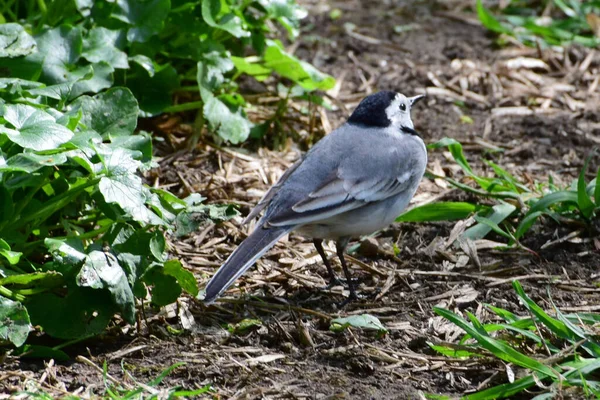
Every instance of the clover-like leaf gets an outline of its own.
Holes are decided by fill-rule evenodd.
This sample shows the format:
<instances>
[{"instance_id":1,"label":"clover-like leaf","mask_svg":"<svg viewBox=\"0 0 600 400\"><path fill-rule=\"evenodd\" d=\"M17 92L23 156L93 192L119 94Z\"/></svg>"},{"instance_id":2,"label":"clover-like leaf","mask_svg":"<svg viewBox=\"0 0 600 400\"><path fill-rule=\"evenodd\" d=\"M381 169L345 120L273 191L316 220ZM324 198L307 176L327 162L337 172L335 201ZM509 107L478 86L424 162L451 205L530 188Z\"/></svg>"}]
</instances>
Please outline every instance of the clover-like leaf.
<instances>
[{"instance_id":1,"label":"clover-like leaf","mask_svg":"<svg viewBox=\"0 0 600 400\"><path fill-rule=\"evenodd\" d=\"M0 256L2 256L8 260L9 264L14 265L18 263L22 254L23 253L19 252L12 251L10 246L5 240L0 238Z\"/></svg>"},{"instance_id":2,"label":"clover-like leaf","mask_svg":"<svg viewBox=\"0 0 600 400\"><path fill-rule=\"evenodd\" d=\"M292 39L298 36L298 21L306 17L308 13L305 9L298 5L296 1L292 0L259 0L258 3L262 5L265 9L270 17L276 19L288 32L289 35Z\"/></svg>"},{"instance_id":3,"label":"clover-like leaf","mask_svg":"<svg viewBox=\"0 0 600 400\"><path fill-rule=\"evenodd\" d=\"M130 42L145 42L152 36L158 33L163 29L164 23L171 8L171 4L170 0L150 0L146 1L132 0L117 0L115 8L111 16L132 26L127 30L127 40Z\"/></svg>"},{"instance_id":4,"label":"clover-like leaf","mask_svg":"<svg viewBox=\"0 0 600 400\"><path fill-rule=\"evenodd\" d=\"M73 132L61 125L56 123L54 118L51 115L44 111L28 105L17 104L15 105L10 104L5 106L2 112L4 119L14 127L10 128L4 125L0 125L0 134L4 134L13 142L22 147L39 151L55 149L61 144L70 140L73 136Z\"/></svg>"},{"instance_id":5,"label":"clover-like leaf","mask_svg":"<svg viewBox=\"0 0 600 400\"><path fill-rule=\"evenodd\" d=\"M332 77L319 71L310 64L300 60L286 52L284 48L278 43L274 41L269 41L269 45L264 53L265 66L272 69L280 75L297 83L305 89L310 91L315 90L330 90L335 84L335 79Z\"/></svg>"},{"instance_id":6,"label":"clover-like leaf","mask_svg":"<svg viewBox=\"0 0 600 400\"><path fill-rule=\"evenodd\" d=\"M0 58L7 57L17 57L29 55L36 50L36 43L32 36L27 33L21 25L14 23L7 23L0 25Z\"/></svg>"},{"instance_id":7,"label":"clover-like leaf","mask_svg":"<svg viewBox=\"0 0 600 400\"><path fill-rule=\"evenodd\" d=\"M253 124L243 116L240 111L234 112L229 109L222 101L215 97L210 97L203 107L205 117L208 121L211 128L216 131L221 138L234 144L240 143L247 139Z\"/></svg>"},{"instance_id":8,"label":"clover-like leaf","mask_svg":"<svg viewBox=\"0 0 600 400\"><path fill-rule=\"evenodd\" d=\"M133 293L126 276L117 259L114 255L108 252L96 251L92 251L87 257L83 266L77 277L77 282L79 286L97 289L107 289L111 294L112 299L121 311L123 316L128 322L133 323L135 314L135 299Z\"/></svg>"},{"instance_id":9,"label":"clover-like leaf","mask_svg":"<svg viewBox=\"0 0 600 400\"><path fill-rule=\"evenodd\" d=\"M388 331L381 323L378 318L372 315L368 314L363 314L342 318L337 318L331 321L330 330L335 332L339 332L344 330L349 327L354 327L363 329L368 330L374 330L381 334L382 333L386 333Z\"/></svg>"},{"instance_id":10,"label":"clover-like leaf","mask_svg":"<svg viewBox=\"0 0 600 400\"><path fill-rule=\"evenodd\" d=\"M210 52L203 55L203 60L197 63L197 81L199 85L201 95L204 101L208 101L211 96L212 98L212 92L221 85L222 85L225 79L224 74L234 68L234 64L227 54L223 55L216 51L214 52Z\"/></svg>"},{"instance_id":11,"label":"clover-like leaf","mask_svg":"<svg viewBox=\"0 0 600 400\"><path fill-rule=\"evenodd\" d=\"M0 339L7 340L17 347L22 345L26 340L31 329L31 325L29 316L25 307L19 302L14 301L0 295Z\"/></svg>"},{"instance_id":12,"label":"clover-like leaf","mask_svg":"<svg viewBox=\"0 0 600 400\"><path fill-rule=\"evenodd\" d=\"M184 268L180 261L176 259L172 259L164 263L163 272L166 275L174 277L183 290L193 296L197 296L199 291L197 282L193 274L189 271Z\"/></svg>"},{"instance_id":13,"label":"clover-like leaf","mask_svg":"<svg viewBox=\"0 0 600 400\"><path fill-rule=\"evenodd\" d=\"M115 87L103 93L98 94L92 97L88 96L81 96L70 106L74 110L81 110L82 116L80 122L90 129L92 129L100 134L105 138L131 135L136 128L139 109L137 101L129 89L120 87Z\"/></svg>"},{"instance_id":14,"label":"clover-like leaf","mask_svg":"<svg viewBox=\"0 0 600 400\"><path fill-rule=\"evenodd\" d=\"M27 308L32 324L41 326L46 333L56 338L67 339L77 339L99 334L104 330L116 311L108 291L81 287L74 285L68 288L67 296L59 296L52 293L44 293L30 297L27 303Z\"/></svg>"},{"instance_id":15,"label":"clover-like leaf","mask_svg":"<svg viewBox=\"0 0 600 400\"><path fill-rule=\"evenodd\" d=\"M250 36L250 33L244 29L244 21L238 16L231 12L227 3L225 0L202 0L202 16L205 22L211 27L223 30L238 38L246 37Z\"/></svg>"},{"instance_id":16,"label":"clover-like leaf","mask_svg":"<svg viewBox=\"0 0 600 400\"><path fill-rule=\"evenodd\" d=\"M6 160L5 164L0 166L0 171L20 172L31 173L47 166L52 166L61 165L67 162L67 157L64 153L60 153L45 155L41 155L33 153L24 153L18 153Z\"/></svg>"},{"instance_id":17,"label":"clover-like leaf","mask_svg":"<svg viewBox=\"0 0 600 400\"><path fill-rule=\"evenodd\" d=\"M172 104L171 92L179 87L179 78L177 72L174 67L168 64L161 65L153 64L153 69L149 70L149 65L134 64L133 73L128 80L127 84L138 101L140 110L140 116L152 116L159 113Z\"/></svg>"},{"instance_id":18,"label":"clover-like leaf","mask_svg":"<svg viewBox=\"0 0 600 400\"><path fill-rule=\"evenodd\" d=\"M71 71L75 69L75 64L79 60L82 49L82 34L80 28L70 27L65 25L52 29L46 31L36 38L38 48L38 52L31 57L42 59L42 81L51 84L61 83L73 80Z\"/></svg>"},{"instance_id":19,"label":"clover-like leaf","mask_svg":"<svg viewBox=\"0 0 600 400\"><path fill-rule=\"evenodd\" d=\"M105 62L114 68L126 69L129 68L128 57L126 53L119 49L124 39L122 31L118 30L112 30L102 27L96 27L91 29L83 41L83 51L82 56L90 62L93 63Z\"/></svg>"},{"instance_id":20,"label":"clover-like leaf","mask_svg":"<svg viewBox=\"0 0 600 400\"><path fill-rule=\"evenodd\" d=\"M141 177L136 174L141 162L134 159L128 151L124 149L118 148L113 150L108 150L104 149L104 163L106 171L106 176L102 177L99 183L99 189L107 203L116 203L130 216L136 221L158 225L165 224L160 218L146 207L146 201L149 195L149 191L143 185Z\"/></svg>"}]
</instances>

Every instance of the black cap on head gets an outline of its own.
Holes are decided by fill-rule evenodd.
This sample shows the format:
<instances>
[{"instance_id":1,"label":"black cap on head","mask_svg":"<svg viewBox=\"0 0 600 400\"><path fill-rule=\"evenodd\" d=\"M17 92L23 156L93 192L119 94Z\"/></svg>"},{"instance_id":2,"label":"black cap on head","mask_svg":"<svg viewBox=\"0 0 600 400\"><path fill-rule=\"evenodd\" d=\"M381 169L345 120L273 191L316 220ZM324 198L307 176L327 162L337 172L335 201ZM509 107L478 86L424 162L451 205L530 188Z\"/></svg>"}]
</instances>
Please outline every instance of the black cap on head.
<instances>
[{"instance_id":1,"label":"black cap on head","mask_svg":"<svg viewBox=\"0 0 600 400\"><path fill-rule=\"evenodd\" d=\"M396 97L397 93L392 91L382 91L371 95L363 99L347 121L350 123L360 125L380 127L388 127L391 123L386 113L387 108Z\"/></svg>"}]
</instances>

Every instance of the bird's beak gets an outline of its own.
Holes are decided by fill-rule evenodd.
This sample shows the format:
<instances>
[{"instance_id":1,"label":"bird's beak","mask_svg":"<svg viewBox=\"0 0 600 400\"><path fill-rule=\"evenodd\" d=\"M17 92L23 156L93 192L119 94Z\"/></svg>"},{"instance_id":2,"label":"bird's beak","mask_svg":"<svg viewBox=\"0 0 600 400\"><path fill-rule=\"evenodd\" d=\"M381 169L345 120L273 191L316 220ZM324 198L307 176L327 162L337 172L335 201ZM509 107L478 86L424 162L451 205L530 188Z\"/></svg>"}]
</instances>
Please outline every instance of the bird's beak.
<instances>
[{"instance_id":1,"label":"bird's beak","mask_svg":"<svg viewBox=\"0 0 600 400\"><path fill-rule=\"evenodd\" d=\"M411 106L412 106L420 100L427 96L425 94L421 94L413 97L408 98L409 101Z\"/></svg>"}]
</instances>

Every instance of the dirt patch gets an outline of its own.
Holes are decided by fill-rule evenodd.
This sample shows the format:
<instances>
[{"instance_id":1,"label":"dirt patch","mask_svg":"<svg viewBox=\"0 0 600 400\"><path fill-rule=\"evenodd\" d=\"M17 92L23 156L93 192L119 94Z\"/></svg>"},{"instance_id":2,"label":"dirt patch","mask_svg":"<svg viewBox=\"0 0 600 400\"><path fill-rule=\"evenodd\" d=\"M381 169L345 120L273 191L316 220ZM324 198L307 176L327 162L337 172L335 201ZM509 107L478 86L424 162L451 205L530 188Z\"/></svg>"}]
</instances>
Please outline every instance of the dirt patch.
<instances>
[{"instance_id":1,"label":"dirt patch","mask_svg":"<svg viewBox=\"0 0 600 400\"><path fill-rule=\"evenodd\" d=\"M550 309L547 294L565 311L600 310L598 240L583 233L576 242L567 241L542 249L543 245L570 232L548 220L522 243L539 254L488 250L479 253L482 268L457 260L451 247L443 254L433 249L449 236L454 223L398 224L380 233L374 249L367 251L354 246L352 270L366 299L338 311L335 303L343 299L345 289L319 290L326 282L325 270L311 243L294 234L278 243L229 293L230 297L211 309L184 297L177 307L156 314L147 309L148 324L143 323L140 336L118 324L101 339L66 347L70 356L84 355L99 367L107 359L109 373L120 383L147 382L178 361L187 363L165 378L165 385L195 389L211 384L220 398L306 398L405 399L419 398L419 392L457 395L507 381L505 367L497 361L449 360L434 353L426 343L453 340L462 332L431 312L435 305L459 311L469 310L486 322L493 316L481 305L486 302L523 315L510 281L517 278L535 301ZM482 171L481 155L486 155L525 179L546 179L550 173L557 183L572 181L600 136L598 92L586 93L590 78L584 72L573 74L552 62L554 55L546 55L550 70L538 74L544 81L570 85L576 89L549 96L544 82L530 87L535 71L503 71L506 60L531 53L534 49L498 50L485 30L472 21L472 14L462 14L432 2L305 2L311 11L296 54L336 77L342 88L331 96L337 108L321 120L323 127L339 125L363 96L377 90L397 90L407 94L427 90L428 100L414 110L413 121L429 143L446 136L462 140L468 160ZM181 195L196 191L212 202L237 202L245 215L265 191L298 156L296 151L273 152L262 148L257 155L204 146L193 152L167 155L149 178ZM0 391L11 392L30 378L58 394L80 390L82 395L102 392L101 372L82 361L48 366L36 361L11 359L4 363ZM173 253L195 272L202 286L252 227L239 228L239 218L220 225L206 225L196 235L172 242ZM328 331L331 317L360 313L375 314L391 331L382 337L354 330L339 334ZM415 200L422 201L438 196L446 200L465 200L466 195L425 179ZM231 335L225 328L249 318L261 319L262 324L241 334ZM442 151L430 154L430 165L438 164L449 176L457 172ZM529 102L550 98L550 104L526 115ZM176 336L166 328L183 329L182 311L191 330ZM571 49L575 65L587 56L583 49ZM331 8L342 9L341 19L332 22L328 15ZM596 54L587 69L598 71L600 60ZM596 155L590 163L596 171L599 159ZM400 250L400 256L393 255L394 243Z\"/></svg>"}]
</instances>

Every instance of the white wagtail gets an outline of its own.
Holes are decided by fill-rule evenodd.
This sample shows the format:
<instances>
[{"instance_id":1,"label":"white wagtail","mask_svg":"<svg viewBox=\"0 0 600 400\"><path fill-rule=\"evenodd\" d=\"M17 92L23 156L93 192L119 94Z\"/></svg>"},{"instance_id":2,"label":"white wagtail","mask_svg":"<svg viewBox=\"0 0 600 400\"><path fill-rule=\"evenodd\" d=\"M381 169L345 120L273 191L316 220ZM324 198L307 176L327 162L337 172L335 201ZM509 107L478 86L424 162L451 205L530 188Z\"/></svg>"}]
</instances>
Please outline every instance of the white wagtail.
<instances>
[{"instance_id":1,"label":"white wagtail","mask_svg":"<svg viewBox=\"0 0 600 400\"><path fill-rule=\"evenodd\" d=\"M212 278L205 289L204 303L210 304L282 237L293 230L311 238L327 269L331 284L338 282L322 247L323 238L335 240L337 253L345 275L350 293L348 301L358 298L344 258L344 250L350 238L372 233L392 223L407 206L422 179L427 163L427 154L424 142L415 130L410 115L411 107L425 95L409 97L390 91L382 91L364 98L346 123L326 136L286 171L276 184L272 186L243 222L249 221L265 210L255 229L229 257Z\"/></svg>"}]
</instances>

